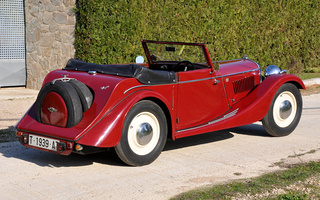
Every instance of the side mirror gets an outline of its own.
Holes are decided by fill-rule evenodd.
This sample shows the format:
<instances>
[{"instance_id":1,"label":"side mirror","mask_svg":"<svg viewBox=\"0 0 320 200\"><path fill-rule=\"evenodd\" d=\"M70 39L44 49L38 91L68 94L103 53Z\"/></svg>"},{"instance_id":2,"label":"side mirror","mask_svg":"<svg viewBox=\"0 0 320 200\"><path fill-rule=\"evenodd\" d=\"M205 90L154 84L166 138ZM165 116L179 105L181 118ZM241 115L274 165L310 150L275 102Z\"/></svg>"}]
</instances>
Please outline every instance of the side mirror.
<instances>
[{"instance_id":1,"label":"side mirror","mask_svg":"<svg viewBox=\"0 0 320 200\"><path fill-rule=\"evenodd\" d=\"M136 63L144 63L144 59L143 56L137 56L135 60Z\"/></svg>"}]
</instances>

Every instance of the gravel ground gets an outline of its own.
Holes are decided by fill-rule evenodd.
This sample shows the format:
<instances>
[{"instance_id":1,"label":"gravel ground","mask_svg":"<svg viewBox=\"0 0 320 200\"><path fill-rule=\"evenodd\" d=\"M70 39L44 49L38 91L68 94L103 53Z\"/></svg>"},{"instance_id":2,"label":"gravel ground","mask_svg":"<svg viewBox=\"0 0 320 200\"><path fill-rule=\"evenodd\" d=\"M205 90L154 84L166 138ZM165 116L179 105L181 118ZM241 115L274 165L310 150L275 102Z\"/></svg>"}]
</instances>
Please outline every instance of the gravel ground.
<instances>
[{"instance_id":1,"label":"gravel ground","mask_svg":"<svg viewBox=\"0 0 320 200\"><path fill-rule=\"evenodd\" d=\"M306 90L301 90L301 94L304 96L308 96L312 94L316 94L320 93L320 85L314 85L306 87Z\"/></svg>"},{"instance_id":2,"label":"gravel ground","mask_svg":"<svg viewBox=\"0 0 320 200\"><path fill-rule=\"evenodd\" d=\"M15 135L15 131L14 127L15 125L27 111L35 101L39 90L34 90L22 88L17 88L0 88L0 106L1 110L0 115L0 143L5 142L15 141L18 139Z\"/></svg>"},{"instance_id":3,"label":"gravel ground","mask_svg":"<svg viewBox=\"0 0 320 200\"><path fill-rule=\"evenodd\" d=\"M0 186L1 199L57 199L61 198L78 199L167 199L172 196L191 189L208 185L217 184L236 179L242 179L256 176L281 169L279 165L273 165L280 162L284 164L307 162L311 160L318 160L320 156L318 130L320 129L319 124L315 119L319 118L319 109L320 87L312 87L306 91L303 91L303 95L318 94L304 97L304 107L302 119L294 133L289 136L277 138L267 136L260 124L256 124L220 131L214 134L208 133L197 136L180 139L174 142L168 141L164 150L159 158L153 163L146 166L133 168L125 166L116 156L113 151L106 152L84 156L75 154L65 157L25 147L16 142L8 142L0 144L0 175L1 179ZM0 92L0 98L1 114L0 118L2 131L10 130L35 101L36 96L18 99L1 98L2 92Z\"/></svg>"},{"instance_id":4,"label":"gravel ground","mask_svg":"<svg viewBox=\"0 0 320 200\"><path fill-rule=\"evenodd\" d=\"M11 126L14 126L18 121L26 112L31 106L34 102L36 98L29 98L27 99L16 99L4 100L0 100L1 113L0 116L0 129L7 129Z\"/></svg>"}]
</instances>

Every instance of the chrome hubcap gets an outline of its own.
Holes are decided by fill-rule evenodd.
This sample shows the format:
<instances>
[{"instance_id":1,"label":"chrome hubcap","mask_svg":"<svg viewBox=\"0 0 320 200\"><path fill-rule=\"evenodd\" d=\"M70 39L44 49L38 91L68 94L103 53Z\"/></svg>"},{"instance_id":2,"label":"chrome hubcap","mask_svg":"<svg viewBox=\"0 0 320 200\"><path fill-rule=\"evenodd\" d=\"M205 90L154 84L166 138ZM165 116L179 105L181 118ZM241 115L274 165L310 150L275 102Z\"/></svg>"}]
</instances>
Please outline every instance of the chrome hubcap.
<instances>
[{"instance_id":1,"label":"chrome hubcap","mask_svg":"<svg viewBox=\"0 0 320 200\"><path fill-rule=\"evenodd\" d=\"M156 116L150 112L141 112L134 117L131 122L128 129L128 143L129 145L131 150L136 154L141 156L146 155L153 151L155 147L156 147L160 137L160 125L158 120Z\"/></svg>"},{"instance_id":2,"label":"chrome hubcap","mask_svg":"<svg viewBox=\"0 0 320 200\"><path fill-rule=\"evenodd\" d=\"M297 103L294 95L289 91L284 91L277 97L274 104L273 113L273 117L275 122L279 127L283 128L287 127L292 123L294 119L298 108L297 107Z\"/></svg>"},{"instance_id":3,"label":"chrome hubcap","mask_svg":"<svg viewBox=\"0 0 320 200\"><path fill-rule=\"evenodd\" d=\"M291 115L292 111L292 103L291 105L290 101L287 100L283 101L280 105L280 113L279 113L281 118L284 119L286 119Z\"/></svg>"},{"instance_id":4,"label":"chrome hubcap","mask_svg":"<svg viewBox=\"0 0 320 200\"><path fill-rule=\"evenodd\" d=\"M143 123L138 127L137 132L137 141L140 145L144 145L148 144L151 140L153 135L153 131L152 126L148 123Z\"/></svg>"}]
</instances>

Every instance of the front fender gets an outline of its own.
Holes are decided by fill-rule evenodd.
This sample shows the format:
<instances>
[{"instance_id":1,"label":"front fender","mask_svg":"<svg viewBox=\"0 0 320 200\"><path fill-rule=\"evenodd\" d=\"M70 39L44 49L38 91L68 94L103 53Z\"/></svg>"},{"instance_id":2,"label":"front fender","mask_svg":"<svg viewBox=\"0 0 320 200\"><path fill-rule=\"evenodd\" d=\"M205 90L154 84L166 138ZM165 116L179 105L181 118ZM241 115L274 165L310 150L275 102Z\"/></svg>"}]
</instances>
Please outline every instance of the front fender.
<instances>
[{"instance_id":1,"label":"front fender","mask_svg":"<svg viewBox=\"0 0 320 200\"><path fill-rule=\"evenodd\" d=\"M272 85L277 86L277 89L282 85L285 83L291 83L297 86L297 88L301 89L305 89L305 86L303 82L298 76L290 74L283 74L281 75L278 74L270 76L269 77L265 79L262 83L272 86Z\"/></svg>"},{"instance_id":2,"label":"front fender","mask_svg":"<svg viewBox=\"0 0 320 200\"><path fill-rule=\"evenodd\" d=\"M81 144L90 146L101 147L105 148L106 147L112 147L116 146L119 142L121 138L124 121L128 113L134 104L143 99L150 98L155 98L163 102L166 106L170 106L166 98L160 94L152 90L146 89L140 89L129 94L115 105L114 107L110 109L105 113L103 115L98 122L94 124L83 134L78 138L76 138L75 142Z\"/></svg>"},{"instance_id":3,"label":"front fender","mask_svg":"<svg viewBox=\"0 0 320 200\"><path fill-rule=\"evenodd\" d=\"M238 107L241 111L237 117L238 119L235 125L238 126L249 124L260 120L264 118L267 113L272 102L274 96L277 91L282 85L286 83L290 83L294 84L297 88L302 89L306 89L301 79L294 75L286 74L281 75L273 75L268 77L261 83L246 97L233 107Z\"/></svg>"},{"instance_id":4,"label":"front fender","mask_svg":"<svg viewBox=\"0 0 320 200\"><path fill-rule=\"evenodd\" d=\"M300 78L294 75L286 74L282 74L284 75L274 75L270 76L267 78L250 94L251 98L254 98L255 104L251 109L254 109L254 107L259 108L261 109L255 109L254 115L256 115L256 113L259 119L255 119L255 121L261 120L267 113L272 102L274 96L277 91L283 84L287 83L291 83L295 85L298 89L305 89L305 86Z\"/></svg>"}]
</instances>

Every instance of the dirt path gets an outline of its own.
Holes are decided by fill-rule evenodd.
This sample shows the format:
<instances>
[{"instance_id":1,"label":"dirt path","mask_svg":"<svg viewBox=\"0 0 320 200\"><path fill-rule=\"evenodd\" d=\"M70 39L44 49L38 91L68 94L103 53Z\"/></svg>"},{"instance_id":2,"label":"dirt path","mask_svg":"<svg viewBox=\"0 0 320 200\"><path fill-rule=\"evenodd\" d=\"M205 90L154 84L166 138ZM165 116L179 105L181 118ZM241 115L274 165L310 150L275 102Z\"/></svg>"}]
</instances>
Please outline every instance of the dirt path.
<instances>
[{"instance_id":1,"label":"dirt path","mask_svg":"<svg viewBox=\"0 0 320 200\"><path fill-rule=\"evenodd\" d=\"M236 179L246 178L281 169L280 165L287 163L294 163L320 159L320 94L315 94L303 97L304 104L303 113L300 124L292 134L286 137L277 138L268 136L259 123L227 130L167 142L165 149L157 160L148 166L138 167L127 167L118 159L113 151L84 156L73 154L67 157L57 155L23 147L18 142L0 143L0 191L2 199L57 199L61 198L78 199L167 199L177 194L194 188ZM0 102L2 112L0 117L3 129L15 123L20 118L33 102L33 98L29 99ZM13 108L19 108L14 113Z\"/></svg>"},{"instance_id":2,"label":"dirt path","mask_svg":"<svg viewBox=\"0 0 320 200\"><path fill-rule=\"evenodd\" d=\"M27 99L7 100L1 100L0 103L1 110L0 117L0 130L9 128L10 126L14 126L20 119L35 101L35 98L29 98Z\"/></svg>"},{"instance_id":3,"label":"dirt path","mask_svg":"<svg viewBox=\"0 0 320 200\"><path fill-rule=\"evenodd\" d=\"M0 91L0 110L1 108L0 117L0 130L7 129L10 127L15 125L26 112L34 102L36 99L38 91L37 90L33 90L21 88L1 88Z\"/></svg>"}]
</instances>

